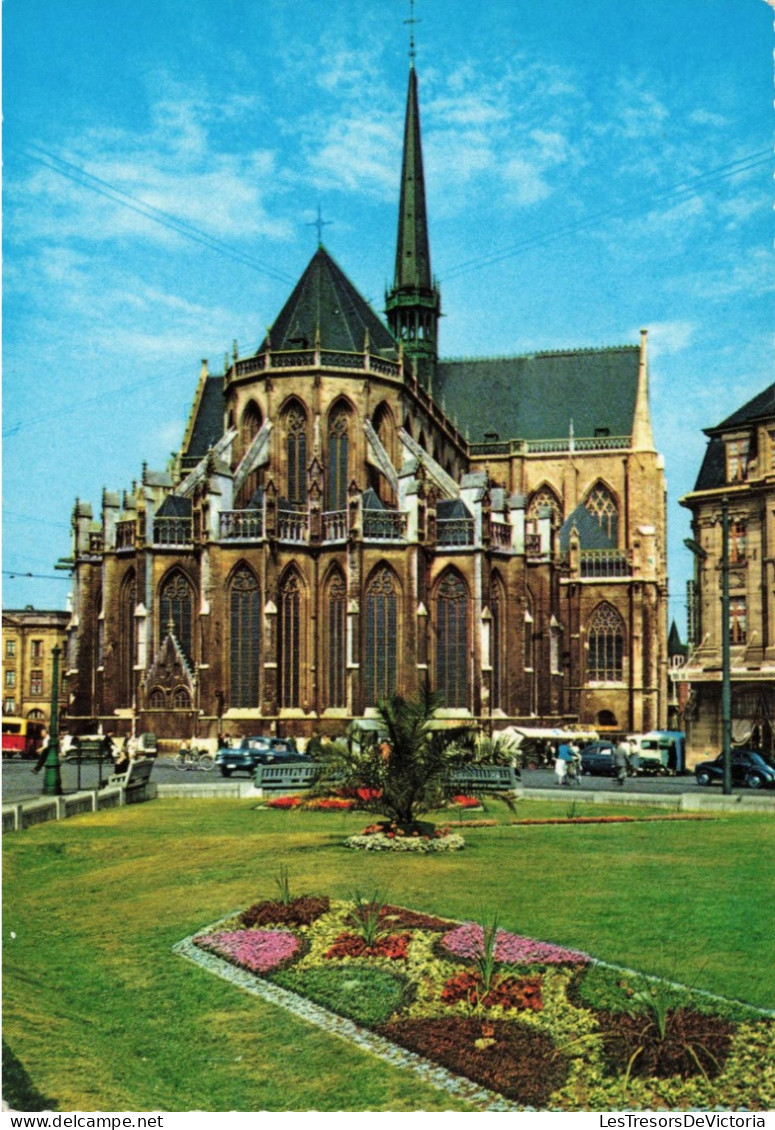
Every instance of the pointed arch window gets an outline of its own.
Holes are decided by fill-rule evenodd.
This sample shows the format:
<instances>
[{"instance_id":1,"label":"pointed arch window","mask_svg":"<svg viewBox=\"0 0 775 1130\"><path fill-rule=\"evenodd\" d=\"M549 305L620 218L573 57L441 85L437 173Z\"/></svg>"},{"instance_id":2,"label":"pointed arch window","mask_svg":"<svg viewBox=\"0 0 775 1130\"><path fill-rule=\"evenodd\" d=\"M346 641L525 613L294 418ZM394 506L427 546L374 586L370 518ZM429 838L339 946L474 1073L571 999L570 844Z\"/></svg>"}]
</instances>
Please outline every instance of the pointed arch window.
<instances>
[{"instance_id":1,"label":"pointed arch window","mask_svg":"<svg viewBox=\"0 0 775 1130\"><path fill-rule=\"evenodd\" d=\"M493 582L491 592L490 662L492 674L491 697L491 705L493 709L505 709L506 696L505 691L505 616L506 606L505 593L502 582L496 577Z\"/></svg>"},{"instance_id":2,"label":"pointed arch window","mask_svg":"<svg viewBox=\"0 0 775 1130\"><path fill-rule=\"evenodd\" d=\"M259 584L254 574L246 567L241 567L235 573L230 586L229 599L230 631L230 705L235 707L254 708L259 705L259 686L261 622L261 605Z\"/></svg>"},{"instance_id":3,"label":"pointed arch window","mask_svg":"<svg viewBox=\"0 0 775 1130\"><path fill-rule=\"evenodd\" d=\"M239 431L239 458L242 459L261 428L262 422L261 412L252 399L246 406L241 417Z\"/></svg>"},{"instance_id":4,"label":"pointed arch window","mask_svg":"<svg viewBox=\"0 0 775 1130\"><path fill-rule=\"evenodd\" d=\"M598 606L590 619L588 631L588 650L587 671L588 679L592 681L619 682L623 679L624 635L624 623L621 616L613 606L607 603Z\"/></svg>"},{"instance_id":5,"label":"pointed arch window","mask_svg":"<svg viewBox=\"0 0 775 1130\"><path fill-rule=\"evenodd\" d=\"M562 507L558 497L550 486L545 485L535 492L531 499L525 516L531 520L537 520L541 515L541 510L548 507L551 511L551 522L553 530L562 525Z\"/></svg>"},{"instance_id":6,"label":"pointed arch window","mask_svg":"<svg viewBox=\"0 0 775 1130\"><path fill-rule=\"evenodd\" d=\"M135 570L130 570L122 582L119 603L119 683L121 700L125 706L131 706L134 693L134 666L136 659L136 648L137 638L135 613L137 600L137 589Z\"/></svg>"},{"instance_id":7,"label":"pointed arch window","mask_svg":"<svg viewBox=\"0 0 775 1130\"><path fill-rule=\"evenodd\" d=\"M294 570L285 576L280 591L279 614L279 704L282 709L301 706L302 623L302 586L299 576Z\"/></svg>"},{"instance_id":8,"label":"pointed arch window","mask_svg":"<svg viewBox=\"0 0 775 1130\"><path fill-rule=\"evenodd\" d=\"M287 497L290 502L302 503L306 502L307 440L306 427L307 423L306 416L299 404L293 404L285 414L285 434L287 473Z\"/></svg>"},{"instance_id":9,"label":"pointed arch window","mask_svg":"<svg viewBox=\"0 0 775 1130\"><path fill-rule=\"evenodd\" d=\"M364 685L365 705L374 706L395 692L397 685L397 665L399 626L398 615L398 588L395 576L388 568L382 568L374 575L367 588L366 595Z\"/></svg>"},{"instance_id":10,"label":"pointed arch window","mask_svg":"<svg viewBox=\"0 0 775 1130\"><path fill-rule=\"evenodd\" d=\"M328 584L326 590L326 667L327 703L328 707L344 707L346 703L346 602L347 591L345 580L341 573L335 572Z\"/></svg>"},{"instance_id":11,"label":"pointed arch window","mask_svg":"<svg viewBox=\"0 0 775 1130\"><path fill-rule=\"evenodd\" d=\"M395 422L391 411L387 404L382 402L377 408L374 414L372 423L377 436L391 464L395 467L397 462ZM376 469L372 467L372 484L381 501L389 507L395 506L396 502L394 491L388 479L382 474L377 474Z\"/></svg>"},{"instance_id":12,"label":"pointed arch window","mask_svg":"<svg viewBox=\"0 0 775 1130\"><path fill-rule=\"evenodd\" d=\"M445 706L451 708L469 707L469 636L467 594L466 587L460 575L450 571L442 579L438 586L436 594L436 687Z\"/></svg>"},{"instance_id":13,"label":"pointed arch window","mask_svg":"<svg viewBox=\"0 0 775 1130\"><path fill-rule=\"evenodd\" d=\"M329 427L328 440L328 510L333 511L345 510L347 503L348 474L349 466L349 412L341 407L332 416Z\"/></svg>"},{"instance_id":14,"label":"pointed arch window","mask_svg":"<svg viewBox=\"0 0 775 1130\"><path fill-rule=\"evenodd\" d=\"M161 592L160 609L159 641L161 642L171 628L186 657L190 661L192 657L193 625L193 603L191 587L182 573L175 572L163 584Z\"/></svg>"},{"instance_id":15,"label":"pointed arch window","mask_svg":"<svg viewBox=\"0 0 775 1130\"><path fill-rule=\"evenodd\" d=\"M590 491L584 503L586 509L596 519L610 541L614 543L618 542L618 509L615 498L607 487L599 481Z\"/></svg>"}]
</instances>

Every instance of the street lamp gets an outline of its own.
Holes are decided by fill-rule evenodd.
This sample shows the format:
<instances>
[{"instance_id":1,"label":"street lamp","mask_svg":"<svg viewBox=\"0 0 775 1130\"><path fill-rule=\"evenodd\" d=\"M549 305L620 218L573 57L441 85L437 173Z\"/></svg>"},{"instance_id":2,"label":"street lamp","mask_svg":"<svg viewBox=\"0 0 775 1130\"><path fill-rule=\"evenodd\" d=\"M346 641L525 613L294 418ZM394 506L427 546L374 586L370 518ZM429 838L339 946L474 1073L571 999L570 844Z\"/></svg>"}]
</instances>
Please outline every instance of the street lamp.
<instances>
[{"instance_id":1,"label":"street lamp","mask_svg":"<svg viewBox=\"0 0 775 1130\"><path fill-rule=\"evenodd\" d=\"M51 714L49 730L49 745L47 758L44 767L43 795L56 796L62 795L61 771L60 767L58 734L59 724L58 691L60 647L56 645L52 651L52 675Z\"/></svg>"}]
</instances>

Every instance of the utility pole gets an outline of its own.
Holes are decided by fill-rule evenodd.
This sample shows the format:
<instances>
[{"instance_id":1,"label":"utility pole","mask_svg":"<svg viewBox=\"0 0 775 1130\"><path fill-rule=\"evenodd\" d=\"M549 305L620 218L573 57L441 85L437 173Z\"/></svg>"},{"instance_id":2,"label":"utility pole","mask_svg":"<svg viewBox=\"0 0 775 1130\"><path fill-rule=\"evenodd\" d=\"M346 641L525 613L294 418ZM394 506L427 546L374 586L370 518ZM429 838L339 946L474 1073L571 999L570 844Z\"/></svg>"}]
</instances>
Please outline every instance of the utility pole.
<instances>
[{"instance_id":1,"label":"utility pole","mask_svg":"<svg viewBox=\"0 0 775 1130\"><path fill-rule=\"evenodd\" d=\"M721 710L722 716L723 793L730 796L732 791L731 772L731 699L729 613L730 609L729 592L729 524L728 499L725 495L721 501L722 553L721 561L722 585L721 608L722 676Z\"/></svg>"}]
</instances>

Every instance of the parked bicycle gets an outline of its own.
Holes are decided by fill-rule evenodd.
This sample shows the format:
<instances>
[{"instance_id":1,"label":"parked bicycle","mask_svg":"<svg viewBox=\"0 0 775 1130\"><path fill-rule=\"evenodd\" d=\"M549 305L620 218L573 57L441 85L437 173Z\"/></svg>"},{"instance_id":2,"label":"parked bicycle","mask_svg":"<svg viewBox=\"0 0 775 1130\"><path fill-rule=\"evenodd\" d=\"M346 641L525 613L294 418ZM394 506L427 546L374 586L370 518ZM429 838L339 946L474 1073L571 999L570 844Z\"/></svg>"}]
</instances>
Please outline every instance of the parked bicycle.
<instances>
[{"instance_id":1,"label":"parked bicycle","mask_svg":"<svg viewBox=\"0 0 775 1130\"><path fill-rule=\"evenodd\" d=\"M172 763L175 768L181 771L201 771L210 772L215 766L215 754L207 750L193 747L182 746Z\"/></svg>"}]
</instances>

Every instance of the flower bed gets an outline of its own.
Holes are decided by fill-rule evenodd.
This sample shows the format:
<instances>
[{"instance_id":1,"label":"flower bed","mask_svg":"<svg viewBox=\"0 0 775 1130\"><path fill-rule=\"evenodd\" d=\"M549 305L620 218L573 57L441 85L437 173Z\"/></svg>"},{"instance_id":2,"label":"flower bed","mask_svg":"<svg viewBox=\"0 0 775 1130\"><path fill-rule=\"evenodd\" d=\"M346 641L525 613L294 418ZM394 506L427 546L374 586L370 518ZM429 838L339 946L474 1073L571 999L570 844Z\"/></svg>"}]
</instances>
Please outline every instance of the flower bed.
<instances>
[{"instance_id":1,"label":"flower bed","mask_svg":"<svg viewBox=\"0 0 775 1130\"><path fill-rule=\"evenodd\" d=\"M486 1108L543 1108L555 1110L678 1109L769 1109L775 1105L775 1070L771 1064L775 1021L753 1010L602 965L579 950L468 922L461 923L383 903L376 899L345 902L307 895L287 902L264 900L190 940L198 951L221 958L239 984L264 985L270 1000L301 1011L319 1006L315 1022L336 1012L346 1021L330 1019L331 1028L346 1035L341 1023L354 1020L353 1037L369 1028L375 1054L397 1056L396 1045L424 1058L398 1062L430 1073L436 1083L454 1089L464 1077ZM277 998L284 989L300 995Z\"/></svg>"},{"instance_id":2,"label":"flower bed","mask_svg":"<svg viewBox=\"0 0 775 1130\"><path fill-rule=\"evenodd\" d=\"M464 839L458 834L450 833L448 827L436 828L432 825L420 825L409 830L388 822L380 822L368 826L359 834L349 836L345 841L345 846L354 849L372 851L434 853L461 850L465 845Z\"/></svg>"}]
</instances>

